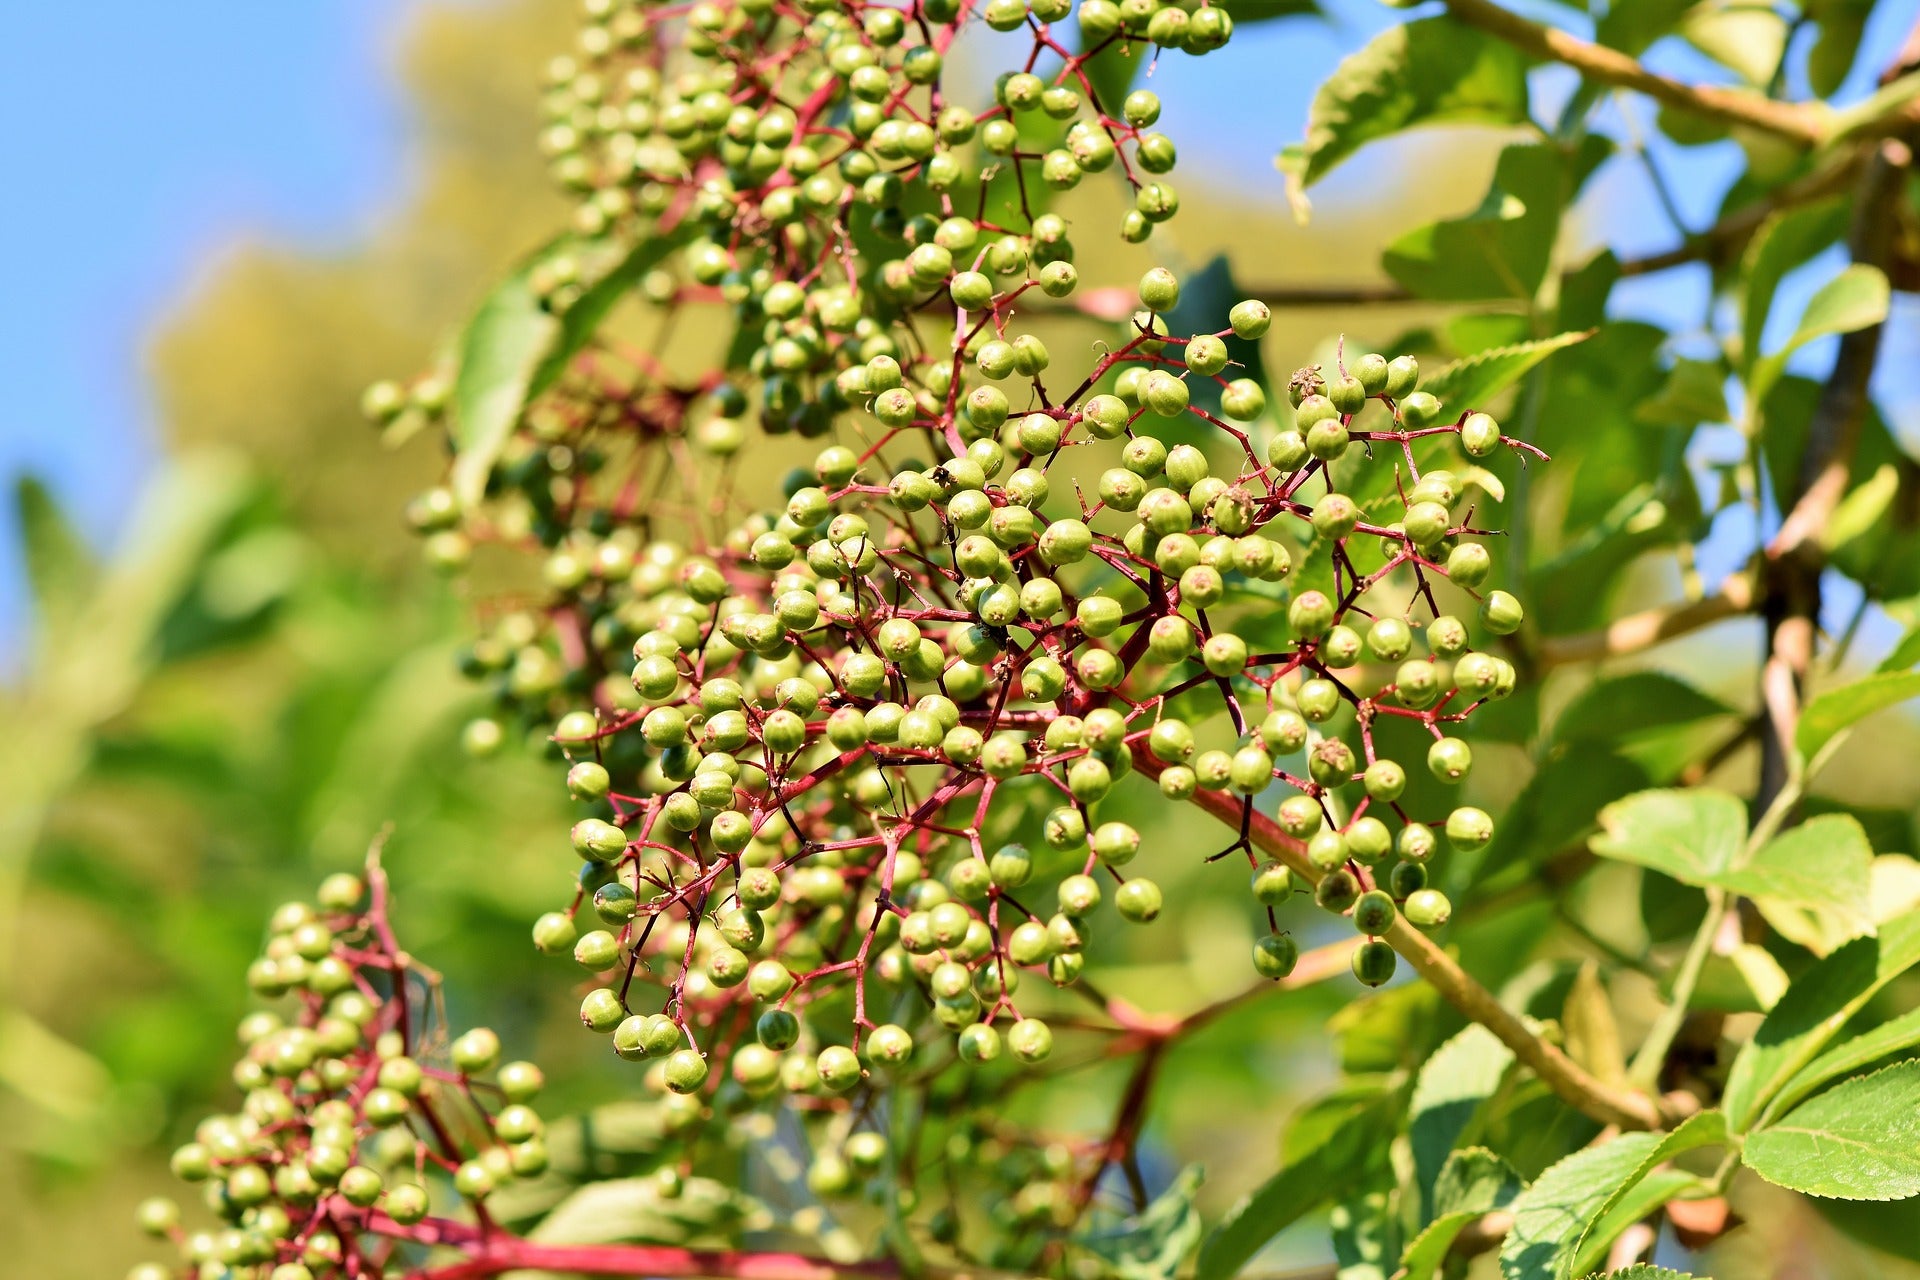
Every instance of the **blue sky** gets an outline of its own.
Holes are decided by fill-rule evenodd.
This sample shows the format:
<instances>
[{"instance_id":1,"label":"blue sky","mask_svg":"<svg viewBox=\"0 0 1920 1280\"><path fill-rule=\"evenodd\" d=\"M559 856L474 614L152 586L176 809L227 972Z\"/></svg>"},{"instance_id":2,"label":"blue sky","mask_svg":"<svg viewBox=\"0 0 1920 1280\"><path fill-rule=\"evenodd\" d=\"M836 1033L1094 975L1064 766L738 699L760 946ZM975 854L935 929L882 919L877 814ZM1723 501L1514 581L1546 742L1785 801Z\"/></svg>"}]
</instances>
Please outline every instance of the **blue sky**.
<instances>
[{"instance_id":1,"label":"blue sky","mask_svg":"<svg viewBox=\"0 0 1920 1280\"><path fill-rule=\"evenodd\" d=\"M11 6L0 54L0 171L8 175L9 197L0 203L0 242L10 246L5 309L0 311L0 371L8 391L0 417L0 476L31 468L52 482L90 535L106 539L154 457L151 416L140 368L142 337L224 247L250 235L324 246L349 240L404 184L405 113L390 68L393 37L410 6L389 0L275 0L269 3L152 4L143 0L99 0L85 5L34 3ZM19 567L10 545L0 559L0 654L7 652L22 609Z\"/></svg>"},{"instance_id":2,"label":"blue sky","mask_svg":"<svg viewBox=\"0 0 1920 1280\"><path fill-rule=\"evenodd\" d=\"M97 0L92 5L15 5L0 58L0 169L11 177L11 199L0 203L0 234L15 250L7 272L11 305L0 312L0 371L9 390L0 419L0 477L28 468L48 478L95 539L107 539L154 456L151 414L140 365L142 337L224 247L249 236L323 247L347 243L404 193L408 115L392 72L392 44L417 0L278 0L272 3L156 5L132 0ZM1231 50L1205 59L1164 58L1154 74L1187 162L1224 167L1249 194L1281 196L1271 157L1279 144L1300 136L1313 84L1372 33L1408 15L1368 0L1331 0L1328 23L1288 21L1241 29ZM1616 309L1669 323L1695 323L1704 303L1704 272L1676 272L1621 290ZM1661 156L1692 225L1705 226L1735 157L1686 153ZM1859 96L1914 20L1920 0L1881 0L1849 96ZM1634 251L1664 247L1669 233L1646 227L1647 191L1626 171L1604 197L1625 215L1607 220ZM0 556L0 669L13 646L22 608L19 565L10 550ZM1920 317L1909 298L1901 301L1883 370L1920 365ZM1672 40L1654 50L1653 61L1683 75L1713 70ZM1783 291L1783 322L1838 263L1819 264ZM1907 432L1920 432L1920 399L1908 391L1890 409ZM1806 368L1823 368L1830 348L1805 351ZM1273 74L1249 77L1247 67L1273 67Z\"/></svg>"}]
</instances>

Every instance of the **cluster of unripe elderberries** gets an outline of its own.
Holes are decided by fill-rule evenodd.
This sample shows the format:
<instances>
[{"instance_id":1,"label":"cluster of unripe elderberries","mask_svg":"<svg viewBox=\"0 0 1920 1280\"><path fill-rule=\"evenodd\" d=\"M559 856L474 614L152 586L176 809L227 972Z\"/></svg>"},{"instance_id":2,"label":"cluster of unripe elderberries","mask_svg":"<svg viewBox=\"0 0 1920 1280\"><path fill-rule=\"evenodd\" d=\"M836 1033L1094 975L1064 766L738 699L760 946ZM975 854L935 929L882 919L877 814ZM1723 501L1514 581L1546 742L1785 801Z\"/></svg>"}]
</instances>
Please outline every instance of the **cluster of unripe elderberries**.
<instances>
[{"instance_id":1,"label":"cluster of unripe elderberries","mask_svg":"<svg viewBox=\"0 0 1920 1280\"><path fill-rule=\"evenodd\" d=\"M339 873L322 882L315 902L289 902L274 912L264 953L248 970L249 985L271 1006L248 1014L237 1027L243 1051L231 1075L244 1098L237 1113L207 1117L171 1158L173 1173L203 1190L213 1229L189 1228L176 1201L156 1197L136 1210L141 1229L176 1246L176 1261L138 1265L128 1280L164 1280L184 1273L207 1277L241 1274L293 1280L334 1273L373 1277L410 1259L409 1245L434 1239L429 1215L449 1213L451 1200L479 1201L510 1181L539 1176L549 1166L541 1116L529 1105L544 1085L542 1073L532 1062L501 1062L501 1041L487 1028L474 1028L446 1042L446 1027L432 1024L434 977L397 947L386 918L384 889L370 896L361 877Z\"/></svg>"},{"instance_id":2,"label":"cluster of unripe elderberries","mask_svg":"<svg viewBox=\"0 0 1920 1280\"><path fill-rule=\"evenodd\" d=\"M1140 40L1200 52L1224 40L1231 24L1218 8L1084 0L1077 54L1049 34L1068 6L706 3L673 9L595 3L577 56L556 65L546 142L559 180L581 194L576 237L536 266L532 285L560 313L597 287L580 269L611 241L683 244L639 289L668 313L723 309L734 335L717 367L684 375L611 332L597 336L527 408L474 510L435 489L412 512L438 563L460 565L475 542L539 549L542 595L495 612L466 659L501 705L468 729L471 747L491 749L515 726L556 744L583 815L571 831L581 865L572 902L536 921L534 943L593 974L580 1018L672 1094L832 1097L871 1080L1050 1054L1043 992L1076 984L1097 931L1161 914L1141 835L1108 797L1144 786L1238 821L1264 932L1251 956L1258 974L1284 978L1299 954L1281 913L1297 900L1349 917L1363 936L1352 971L1373 986L1393 975L1396 921L1434 928L1451 910L1425 869L1441 843L1473 851L1492 839L1489 815L1468 805L1409 806L1408 765L1449 787L1467 777L1473 755L1454 727L1514 687L1514 668L1486 644L1522 625L1474 519L1475 460L1518 444L1490 416L1422 392L1415 359L1366 354L1299 371L1275 398L1243 369L1271 318L1255 299L1171 332L1182 284L1169 269L1147 271L1125 333L1067 376L1019 319L1032 291L1059 299L1077 287L1068 217L1034 207L1032 178L1057 188L1112 165L1137 194L1121 234L1136 240L1175 208L1153 95L1097 102L1088 62ZM1032 33L1032 53L977 114L953 102L942 62L956 34L978 23ZM745 443L787 434L830 439L775 497L740 460ZM1276 821L1295 857L1273 862L1247 836L1255 809ZM368 408L385 421L410 394L376 387Z\"/></svg>"}]
</instances>

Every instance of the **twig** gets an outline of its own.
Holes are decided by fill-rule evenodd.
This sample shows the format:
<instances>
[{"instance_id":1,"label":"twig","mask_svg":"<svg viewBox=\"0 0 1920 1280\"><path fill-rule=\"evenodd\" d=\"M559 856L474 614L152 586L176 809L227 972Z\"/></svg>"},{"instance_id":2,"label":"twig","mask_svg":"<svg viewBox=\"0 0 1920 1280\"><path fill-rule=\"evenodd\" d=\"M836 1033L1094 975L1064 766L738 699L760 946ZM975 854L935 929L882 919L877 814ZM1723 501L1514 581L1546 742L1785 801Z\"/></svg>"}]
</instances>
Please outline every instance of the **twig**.
<instances>
[{"instance_id":1,"label":"twig","mask_svg":"<svg viewBox=\"0 0 1920 1280\"><path fill-rule=\"evenodd\" d=\"M1537 661L1541 669L1632 654L1747 612L1754 604L1753 578L1744 573L1730 576L1714 594L1693 602L1659 607L1623 617L1598 630L1542 640Z\"/></svg>"},{"instance_id":2,"label":"twig","mask_svg":"<svg viewBox=\"0 0 1920 1280\"><path fill-rule=\"evenodd\" d=\"M1638 92L1668 106L1732 124L1761 130L1811 148L1828 140L1825 117L1810 108L1724 88L1689 84L1652 72L1633 57L1517 15L1488 0L1447 0L1447 11L1463 23L1491 34L1540 59L1562 62L1595 81Z\"/></svg>"}]
</instances>

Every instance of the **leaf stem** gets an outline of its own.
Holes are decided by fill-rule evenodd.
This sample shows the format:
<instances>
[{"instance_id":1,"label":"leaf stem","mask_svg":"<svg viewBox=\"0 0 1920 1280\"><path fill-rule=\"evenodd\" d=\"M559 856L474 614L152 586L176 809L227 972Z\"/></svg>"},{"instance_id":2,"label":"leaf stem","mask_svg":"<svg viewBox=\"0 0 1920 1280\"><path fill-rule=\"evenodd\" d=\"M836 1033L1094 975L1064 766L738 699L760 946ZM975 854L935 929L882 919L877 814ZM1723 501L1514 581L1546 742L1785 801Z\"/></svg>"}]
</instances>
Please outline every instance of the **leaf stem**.
<instances>
[{"instance_id":1,"label":"leaf stem","mask_svg":"<svg viewBox=\"0 0 1920 1280\"><path fill-rule=\"evenodd\" d=\"M1689 1011L1689 1007L1713 944L1725 918L1730 899L1724 890L1715 888L1707 890L1707 910L1676 975L1672 996L1630 1064L1628 1080L1647 1091L1656 1088L1661 1070Z\"/></svg>"}]
</instances>

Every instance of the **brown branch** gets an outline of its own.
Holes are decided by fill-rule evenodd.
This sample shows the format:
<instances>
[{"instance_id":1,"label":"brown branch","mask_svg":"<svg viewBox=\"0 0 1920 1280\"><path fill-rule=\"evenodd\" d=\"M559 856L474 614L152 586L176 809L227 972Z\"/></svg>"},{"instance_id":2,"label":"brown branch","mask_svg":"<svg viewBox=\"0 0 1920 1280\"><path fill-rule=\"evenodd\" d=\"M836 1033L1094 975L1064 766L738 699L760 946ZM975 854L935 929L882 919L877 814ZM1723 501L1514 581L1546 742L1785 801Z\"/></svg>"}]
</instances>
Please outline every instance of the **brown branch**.
<instances>
[{"instance_id":1,"label":"brown branch","mask_svg":"<svg viewBox=\"0 0 1920 1280\"><path fill-rule=\"evenodd\" d=\"M1541 642L1536 662L1540 669L1634 654L1749 611L1755 602L1753 579L1745 573L1730 576L1717 592L1697 601L1658 607L1623 617L1597 630L1572 635L1547 638Z\"/></svg>"},{"instance_id":2,"label":"brown branch","mask_svg":"<svg viewBox=\"0 0 1920 1280\"><path fill-rule=\"evenodd\" d=\"M1652 72L1631 56L1517 15L1488 0L1447 0L1447 11L1459 21L1498 37L1536 58L1564 63L1594 81L1637 92L1668 106L1727 123L1757 129L1811 148L1828 139L1824 116L1808 106L1782 102L1751 93L1710 86L1689 84Z\"/></svg>"},{"instance_id":3,"label":"brown branch","mask_svg":"<svg viewBox=\"0 0 1920 1280\"><path fill-rule=\"evenodd\" d=\"M1632 1129L1661 1128L1671 1117L1650 1097L1602 1082L1536 1033L1426 936L1401 918L1382 936L1436 991L1466 1017L1486 1027L1563 1100L1601 1123ZM1323 874L1306 859L1304 844L1283 832L1271 816L1254 811L1247 815L1246 835L1251 845L1284 862L1309 884L1317 884ZM1241 828L1244 807L1239 799L1223 792L1197 791L1190 801L1230 826ZM1135 768L1149 777L1157 777L1164 767L1141 744L1134 746Z\"/></svg>"},{"instance_id":4,"label":"brown branch","mask_svg":"<svg viewBox=\"0 0 1920 1280\"><path fill-rule=\"evenodd\" d=\"M1825 556L1820 538L1847 489L1854 455L1870 405L1870 382L1881 344L1882 326L1877 323L1842 336L1833 366L1816 402L1790 508L1764 554L1762 613L1767 622L1767 644L1761 686L1767 719L1762 732L1762 766L1756 811L1765 812L1792 776L1793 737L1815 649ZM1879 144L1860 173L1847 245L1854 263L1885 268L1891 258L1894 216L1913 158L1907 144L1891 139Z\"/></svg>"}]
</instances>

